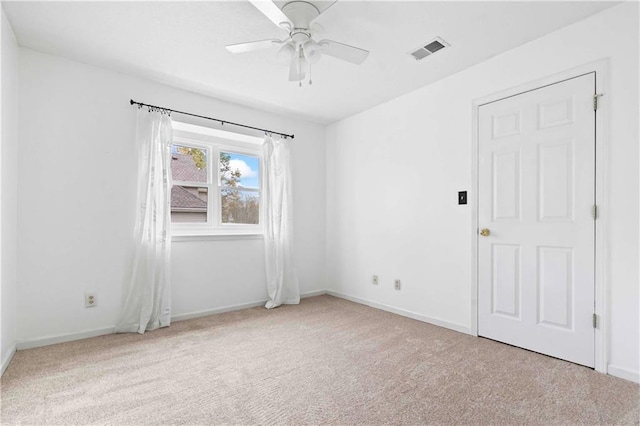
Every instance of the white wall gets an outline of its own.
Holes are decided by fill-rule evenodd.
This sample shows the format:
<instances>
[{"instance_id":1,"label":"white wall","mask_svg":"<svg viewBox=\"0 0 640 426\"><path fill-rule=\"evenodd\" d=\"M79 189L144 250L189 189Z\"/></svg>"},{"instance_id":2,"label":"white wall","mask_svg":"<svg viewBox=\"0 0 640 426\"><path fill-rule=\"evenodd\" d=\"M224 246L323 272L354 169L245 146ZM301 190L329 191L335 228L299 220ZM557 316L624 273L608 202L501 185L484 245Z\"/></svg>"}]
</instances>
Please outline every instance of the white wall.
<instances>
[{"instance_id":1,"label":"white wall","mask_svg":"<svg viewBox=\"0 0 640 426\"><path fill-rule=\"evenodd\" d=\"M0 353L3 369L15 349L16 337L17 271L17 202L18 118L18 47L12 29L2 9L1 36L1 125L0 168L1 172L0 181L0 227L1 245L0 250L1 310Z\"/></svg>"},{"instance_id":2,"label":"white wall","mask_svg":"<svg viewBox=\"0 0 640 426\"><path fill-rule=\"evenodd\" d=\"M609 86L603 99L605 113L609 115L609 159L605 159L608 172L606 189L608 200L601 211L607 227L609 316L604 325L609 327L609 372L638 381L639 370L638 197L628 195L638 193L638 5L634 2L617 6L416 91L329 126L327 130L327 253L329 288L333 291L395 309L408 311L423 319L444 323L456 329L469 329L471 325L471 206L457 206L457 191L473 189L471 172L472 122L472 100L604 58L610 58ZM393 290L393 278L402 279L402 292ZM380 285L371 285L371 274L380 275Z\"/></svg>"},{"instance_id":3,"label":"white wall","mask_svg":"<svg viewBox=\"0 0 640 426\"><path fill-rule=\"evenodd\" d=\"M129 105L129 99L296 134L291 149L294 165L295 252L302 293L324 289L325 251L325 127L208 98L159 84L25 49L20 49L19 152L19 214L18 224L19 248L18 339L24 341L106 328L114 325L120 308L126 266L131 252L130 236L133 230L136 169L134 132L135 128L135 108ZM266 300L262 240L232 240L174 242L172 250L173 316ZM84 309L85 291L97 292L97 308Z\"/></svg>"}]
</instances>

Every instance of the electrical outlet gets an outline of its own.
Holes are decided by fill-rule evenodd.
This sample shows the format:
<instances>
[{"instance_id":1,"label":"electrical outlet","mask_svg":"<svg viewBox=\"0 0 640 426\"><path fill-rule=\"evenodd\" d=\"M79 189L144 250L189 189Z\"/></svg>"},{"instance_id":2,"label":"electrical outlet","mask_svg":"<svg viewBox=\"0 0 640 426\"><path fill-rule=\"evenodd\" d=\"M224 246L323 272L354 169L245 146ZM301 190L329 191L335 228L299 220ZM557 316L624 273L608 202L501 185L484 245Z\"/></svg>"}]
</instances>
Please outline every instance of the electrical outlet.
<instances>
[{"instance_id":1,"label":"electrical outlet","mask_svg":"<svg viewBox=\"0 0 640 426\"><path fill-rule=\"evenodd\" d=\"M85 296L85 308L89 308L94 307L97 305L97 298L95 294L96 293L86 293Z\"/></svg>"},{"instance_id":2,"label":"electrical outlet","mask_svg":"<svg viewBox=\"0 0 640 426\"><path fill-rule=\"evenodd\" d=\"M394 282L394 286L395 290L401 290L401 280L397 279Z\"/></svg>"},{"instance_id":3,"label":"electrical outlet","mask_svg":"<svg viewBox=\"0 0 640 426\"><path fill-rule=\"evenodd\" d=\"M372 283L375 285L378 285L378 277L377 275L373 275L372 279Z\"/></svg>"}]
</instances>

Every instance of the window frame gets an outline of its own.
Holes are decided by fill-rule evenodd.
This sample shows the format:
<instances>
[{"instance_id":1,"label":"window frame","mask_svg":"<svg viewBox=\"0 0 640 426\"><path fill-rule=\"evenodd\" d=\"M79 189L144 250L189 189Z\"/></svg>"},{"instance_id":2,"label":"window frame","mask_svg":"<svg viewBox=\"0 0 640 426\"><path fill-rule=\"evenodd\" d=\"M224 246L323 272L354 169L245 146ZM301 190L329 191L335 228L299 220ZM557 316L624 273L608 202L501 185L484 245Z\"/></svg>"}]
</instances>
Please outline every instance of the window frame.
<instances>
[{"instance_id":1,"label":"window frame","mask_svg":"<svg viewBox=\"0 0 640 426\"><path fill-rule=\"evenodd\" d=\"M234 141L221 137L188 132L188 136L182 131L174 131L172 146L176 145L206 150L207 168L207 183L171 180L172 185L182 185L190 187L207 187L207 222L171 222L171 230L172 236L181 237L213 236L237 236L262 235L264 230L264 179L265 175L262 145ZM221 192L224 187L221 185L220 166L220 152L257 157L259 166L259 188L246 188L242 187L234 188L242 191L257 192L259 199L259 224L222 223L222 213Z\"/></svg>"}]
</instances>

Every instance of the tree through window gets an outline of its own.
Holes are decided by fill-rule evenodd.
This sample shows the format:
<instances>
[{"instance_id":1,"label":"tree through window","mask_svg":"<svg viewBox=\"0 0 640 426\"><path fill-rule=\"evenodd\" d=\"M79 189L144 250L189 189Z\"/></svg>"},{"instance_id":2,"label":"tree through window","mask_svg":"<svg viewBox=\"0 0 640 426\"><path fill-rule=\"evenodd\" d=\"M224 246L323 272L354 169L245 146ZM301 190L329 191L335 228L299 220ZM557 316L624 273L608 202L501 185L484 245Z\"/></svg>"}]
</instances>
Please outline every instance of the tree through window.
<instances>
[{"instance_id":1,"label":"tree through window","mask_svg":"<svg viewBox=\"0 0 640 426\"><path fill-rule=\"evenodd\" d=\"M221 208L221 219L223 223L259 224L259 159L253 156L224 152L220 152Z\"/></svg>"}]
</instances>

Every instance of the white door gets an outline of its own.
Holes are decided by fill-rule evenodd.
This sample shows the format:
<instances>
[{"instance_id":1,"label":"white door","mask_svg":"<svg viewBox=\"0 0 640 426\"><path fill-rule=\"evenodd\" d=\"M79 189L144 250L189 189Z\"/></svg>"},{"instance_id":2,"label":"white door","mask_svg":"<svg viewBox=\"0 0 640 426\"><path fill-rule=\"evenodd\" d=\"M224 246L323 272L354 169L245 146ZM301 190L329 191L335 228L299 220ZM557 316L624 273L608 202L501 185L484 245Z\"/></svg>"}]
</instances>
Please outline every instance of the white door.
<instances>
[{"instance_id":1,"label":"white door","mask_svg":"<svg viewBox=\"0 0 640 426\"><path fill-rule=\"evenodd\" d=\"M592 73L487 104L479 108L479 171L478 304L478 335L591 367L594 367L594 283L595 225L593 214L595 191L595 115L593 103L596 76Z\"/></svg>"}]
</instances>

